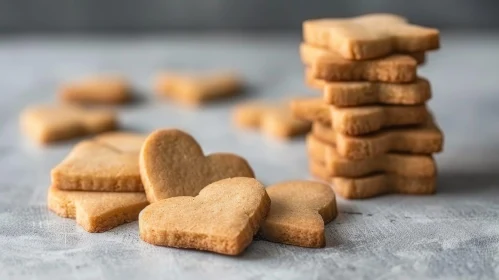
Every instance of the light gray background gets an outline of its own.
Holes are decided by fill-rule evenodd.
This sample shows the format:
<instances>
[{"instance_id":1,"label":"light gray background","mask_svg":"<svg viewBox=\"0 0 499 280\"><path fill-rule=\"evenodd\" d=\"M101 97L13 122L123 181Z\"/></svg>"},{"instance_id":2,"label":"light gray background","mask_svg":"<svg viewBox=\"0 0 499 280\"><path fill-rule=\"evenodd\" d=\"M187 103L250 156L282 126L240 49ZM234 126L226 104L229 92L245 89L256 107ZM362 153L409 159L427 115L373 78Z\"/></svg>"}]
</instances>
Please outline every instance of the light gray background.
<instances>
[{"instance_id":1,"label":"light gray background","mask_svg":"<svg viewBox=\"0 0 499 280\"><path fill-rule=\"evenodd\" d=\"M431 80L434 96L430 104L446 136L445 152L438 157L440 175L437 195L428 197L419 197L392 195L361 201L338 200L340 216L326 227L327 247L323 249L307 249L256 240L239 258L194 251L157 247L142 242L138 237L136 222L99 234L88 234L71 220L61 218L46 210L46 194L50 181L49 170L67 155L74 142L42 148L31 143L18 132L18 116L21 109L28 104L55 101L54 93L61 82L97 72L120 72L129 77L145 100L118 110L124 128L145 132L164 127L179 127L191 133L199 140L206 152L225 151L238 153L247 158L261 181L268 185L282 180L309 178L303 139L283 143L264 138L255 133L239 131L230 125L230 107L243 98L210 105L198 110L185 109L155 99L151 90L151 77L161 69L238 69L252 87L245 98L276 98L299 94L319 94L306 89L303 83L303 69L298 57L299 37L283 36L128 37L59 38L35 37L0 40L0 279L283 279L354 279L432 278L451 279L494 279L499 273L499 130L497 126L499 115L499 82L497 74L499 39L495 33L444 33L441 51L430 55L428 64L419 71Z\"/></svg>"}]
</instances>

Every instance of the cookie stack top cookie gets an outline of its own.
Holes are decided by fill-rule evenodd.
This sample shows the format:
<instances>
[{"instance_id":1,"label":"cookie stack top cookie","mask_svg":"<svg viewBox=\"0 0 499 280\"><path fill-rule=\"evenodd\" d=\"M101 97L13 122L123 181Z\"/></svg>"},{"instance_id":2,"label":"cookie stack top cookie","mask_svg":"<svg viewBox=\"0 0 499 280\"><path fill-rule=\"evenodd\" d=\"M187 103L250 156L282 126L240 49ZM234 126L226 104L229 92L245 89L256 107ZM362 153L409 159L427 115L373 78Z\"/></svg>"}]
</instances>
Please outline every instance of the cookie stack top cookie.
<instances>
[{"instance_id":1,"label":"cookie stack top cookie","mask_svg":"<svg viewBox=\"0 0 499 280\"><path fill-rule=\"evenodd\" d=\"M333 187L339 195L349 198L365 198L392 192L416 194L429 194L435 191L436 166L431 154L442 151L443 136L426 104L432 95L430 83L426 78L418 76L417 67L427 61L425 52L439 48L439 30L411 24L404 17L388 14L371 14L347 19L320 19L308 20L303 23L303 41L300 46L300 57L305 66L305 82L311 87L322 91L323 97L295 99L291 109L296 117L313 122L312 131L307 137L307 146L310 159L310 169L313 174L333 183Z\"/></svg>"}]
</instances>

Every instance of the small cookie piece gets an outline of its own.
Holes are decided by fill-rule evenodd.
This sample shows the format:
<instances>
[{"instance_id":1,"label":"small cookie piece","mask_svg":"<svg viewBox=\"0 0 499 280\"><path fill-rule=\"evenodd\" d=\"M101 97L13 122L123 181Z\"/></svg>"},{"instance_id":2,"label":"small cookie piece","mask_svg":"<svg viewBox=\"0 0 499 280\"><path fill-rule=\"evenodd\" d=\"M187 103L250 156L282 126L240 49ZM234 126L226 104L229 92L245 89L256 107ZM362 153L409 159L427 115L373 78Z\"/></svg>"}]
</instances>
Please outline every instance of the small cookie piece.
<instances>
[{"instance_id":1,"label":"small cookie piece","mask_svg":"<svg viewBox=\"0 0 499 280\"><path fill-rule=\"evenodd\" d=\"M291 109L295 117L312 122L320 122L326 125L330 124L333 130L339 133L350 135L361 135L381 130L383 128L400 126L421 124L425 122L428 116L428 111L425 105L403 106L392 105L390 106L386 105L355 107L337 107L333 105L325 104L321 98L296 98L291 103Z\"/></svg>"},{"instance_id":2,"label":"small cookie piece","mask_svg":"<svg viewBox=\"0 0 499 280\"><path fill-rule=\"evenodd\" d=\"M267 104L263 102L249 102L237 105L233 111L232 117L234 124L242 128L258 128L265 134L278 139L286 139L307 133L311 128L311 123L294 117L291 112L288 104Z\"/></svg>"},{"instance_id":3,"label":"small cookie piece","mask_svg":"<svg viewBox=\"0 0 499 280\"><path fill-rule=\"evenodd\" d=\"M152 203L162 199L178 196L195 196L206 186L211 183L222 179L234 177L254 177L254 173L246 160L236 155L227 153L215 153L204 157L202 149L192 136L182 131L174 129L164 130L158 130L150 134L145 141L140 152L140 157L139 164L141 177L148 200Z\"/></svg>"},{"instance_id":4,"label":"small cookie piece","mask_svg":"<svg viewBox=\"0 0 499 280\"><path fill-rule=\"evenodd\" d=\"M371 59L388 55L394 53L404 53L421 52L438 49L440 45L439 40L439 31L436 29L409 24L405 18L391 14L366 14L368 15L350 18L326 19L318 19L308 20L303 23L303 36L306 43L334 51L346 59L357 60Z\"/></svg>"},{"instance_id":5,"label":"small cookie piece","mask_svg":"<svg viewBox=\"0 0 499 280\"><path fill-rule=\"evenodd\" d=\"M341 107L346 107L368 105L378 104L397 105L414 105L423 104L430 100L432 96L430 83L424 78L419 77L415 82L398 84L390 83L368 82L328 82L324 80L313 78L310 70L306 68L305 75L306 84L312 87L323 91L323 98L325 103Z\"/></svg>"},{"instance_id":6,"label":"small cookie piece","mask_svg":"<svg viewBox=\"0 0 499 280\"><path fill-rule=\"evenodd\" d=\"M351 199L364 199L391 193L415 195L430 195L435 193L436 189L436 176L422 177L418 177L406 176L390 173L371 175L359 178L330 177L328 171L323 164L314 160L310 160L310 170L313 175L328 182L332 182L335 193L344 198Z\"/></svg>"},{"instance_id":7,"label":"small cookie piece","mask_svg":"<svg viewBox=\"0 0 499 280\"><path fill-rule=\"evenodd\" d=\"M270 186L266 190L272 202L269 214L261 226L260 234L266 239L270 241L304 247L325 247L325 242L324 225L333 220L337 215L337 210L335 196L331 188L327 185L321 183L308 181L287 181Z\"/></svg>"},{"instance_id":8,"label":"small cookie piece","mask_svg":"<svg viewBox=\"0 0 499 280\"><path fill-rule=\"evenodd\" d=\"M235 125L242 128L259 129L262 123L263 117L268 111L275 107L275 105L266 104L262 101L252 101L239 104L235 107L232 113L232 120Z\"/></svg>"},{"instance_id":9,"label":"small cookie piece","mask_svg":"<svg viewBox=\"0 0 499 280\"><path fill-rule=\"evenodd\" d=\"M20 117L20 125L23 132L33 140L42 144L63 140L68 140L77 137L104 132L115 129L117 125L117 119L115 113L108 110L98 109L89 109L67 105L38 105L31 106L23 110Z\"/></svg>"},{"instance_id":10,"label":"small cookie piece","mask_svg":"<svg viewBox=\"0 0 499 280\"><path fill-rule=\"evenodd\" d=\"M139 166L139 153L146 136L139 134L116 132L102 134L93 139L84 141L76 145L68 156L58 165L51 170L52 186L60 189L67 190L102 191L111 192L142 192L144 191L140 175Z\"/></svg>"},{"instance_id":11,"label":"small cookie piece","mask_svg":"<svg viewBox=\"0 0 499 280\"><path fill-rule=\"evenodd\" d=\"M124 78L115 76L93 76L77 81L67 83L62 86L59 92L59 97L62 101L69 102L91 104L89 103L102 104L118 104L128 102L131 98L131 88L127 81Z\"/></svg>"},{"instance_id":12,"label":"small cookie piece","mask_svg":"<svg viewBox=\"0 0 499 280\"><path fill-rule=\"evenodd\" d=\"M389 153L361 160L351 160L343 158L337 153L335 146L324 142L319 139L312 134L308 134L306 139L307 149L309 156L314 159L323 163L328 172L329 177L349 177L353 178L366 176L371 174L380 172L398 174L398 175L416 177L432 177L437 175L436 164L431 155L415 155L407 154Z\"/></svg>"},{"instance_id":13,"label":"small cookie piece","mask_svg":"<svg viewBox=\"0 0 499 280\"><path fill-rule=\"evenodd\" d=\"M252 241L253 237L260 227L262 222L268 214L271 202L262 184L255 179L238 177L217 181L203 188L196 197L190 197L184 196L165 199L152 204L142 211L139 218L139 228L141 240L156 245L203 250L230 255L239 255Z\"/></svg>"},{"instance_id":14,"label":"small cookie piece","mask_svg":"<svg viewBox=\"0 0 499 280\"><path fill-rule=\"evenodd\" d=\"M67 191L50 186L48 194L48 208L61 217L77 219L75 221L88 232L103 232L123 224L137 220L141 210L149 204L144 193L136 192L123 193L105 192Z\"/></svg>"},{"instance_id":15,"label":"small cookie piece","mask_svg":"<svg viewBox=\"0 0 499 280\"><path fill-rule=\"evenodd\" d=\"M415 80L417 76L417 69L418 61L409 55L396 54L381 58L369 60L358 61L345 59L336 53L329 51L310 45L302 43L300 46L300 54L302 62L308 67L312 77L329 81L374 81L396 83L410 82Z\"/></svg>"},{"instance_id":16,"label":"small cookie piece","mask_svg":"<svg viewBox=\"0 0 499 280\"><path fill-rule=\"evenodd\" d=\"M238 76L233 73L224 73L216 73L201 75L178 74L168 73L161 74L156 78L155 87L158 94L168 97L180 103L191 105L198 105L207 101L220 98L232 96L242 91L243 87L243 82Z\"/></svg>"},{"instance_id":17,"label":"small cookie piece","mask_svg":"<svg viewBox=\"0 0 499 280\"><path fill-rule=\"evenodd\" d=\"M290 108L293 116L299 119L308 121L309 122L319 122L325 125L332 125L332 106L325 103L321 98L311 97L299 97L291 100L290 104Z\"/></svg>"},{"instance_id":18,"label":"small cookie piece","mask_svg":"<svg viewBox=\"0 0 499 280\"><path fill-rule=\"evenodd\" d=\"M385 129L368 135L360 136L350 136L336 132L329 127L317 122L313 124L312 133L319 139L335 146L339 155L347 159L354 160L360 160L374 157L391 152L398 152L414 154L431 154L441 152L443 148L444 137L441 131L436 125L431 117L429 117L426 123L415 127L407 128L395 128Z\"/></svg>"}]
</instances>

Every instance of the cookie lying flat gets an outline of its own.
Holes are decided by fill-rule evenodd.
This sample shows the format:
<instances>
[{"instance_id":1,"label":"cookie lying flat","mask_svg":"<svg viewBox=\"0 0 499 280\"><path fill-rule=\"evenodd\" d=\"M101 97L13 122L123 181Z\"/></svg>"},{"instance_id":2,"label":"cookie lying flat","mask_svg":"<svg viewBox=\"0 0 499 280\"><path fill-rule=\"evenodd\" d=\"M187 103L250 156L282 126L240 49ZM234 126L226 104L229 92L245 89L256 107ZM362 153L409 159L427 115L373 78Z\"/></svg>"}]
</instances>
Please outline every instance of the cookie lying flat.
<instances>
[{"instance_id":1,"label":"cookie lying flat","mask_svg":"<svg viewBox=\"0 0 499 280\"><path fill-rule=\"evenodd\" d=\"M204 157L202 149L193 137L186 133L175 129L168 130L158 130L150 134L145 141L140 152L140 159L139 161L141 177L148 200L152 203L162 199L178 196L196 196L203 188L209 184L222 179L234 177L254 177L254 173L245 159L236 155L227 153L215 153Z\"/></svg>"},{"instance_id":2,"label":"cookie lying flat","mask_svg":"<svg viewBox=\"0 0 499 280\"><path fill-rule=\"evenodd\" d=\"M341 157L336 151L336 147L327 143L323 142L310 133L307 137L307 150L310 157L322 162L328 172L328 177L346 177L355 178L365 176L379 172L395 174L404 176L419 177L431 177L436 176L437 171L435 161L431 155L417 155L390 153L384 154L374 157L361 160L349 160Z\"/></svg>"},{"instance_id":3,"label":"cookie lying flat","mask_svg":"<svg viewBox=\"0 0 499 280\"><path fill-rule=\"evenodd\" d=\"M158 94L168 97L178 102L186 104L195 105L214 99L232 96L242 91L243 87L243 82L238 76L232 73L217 73L201 75L176 74L170 73L166 73L158 76L155 83L155 87Z\"/></svg>"},{"instance_id":4,"label":"cookie lying flat","mask_svg":"<svg viewBox=\"0 0 499 280\"><path fill-rule=\"evenodd\" d=\"M308 67L311 73L312 77L329 81L376 81L396 83L409 82L414 81L417 76L417 69L418 61L413 57L409 55L396 54L381 58L369 60L358 61L345 59L336 53L310 45L303 43L300 46L300 54L302 62Z\"/></svg>"},{"instance_id":5,"label":"cookie lying flat","mask_svg":"<svg viewBox=\"0 0 499 280\"><path fill-rule=\"evenodd\" d=\"M242 128L258 128L265 134L277 139L285 139L304 134L311 130L311 122L301 120L293 116L288 104L268 104L261 102L249 102L247 103L240 104L233 110L233 122L238 126Z\"/></svg>"},{"instance_id":6,"label":"cookie lying flat","mask_svg":"<svg viewBox=\"0 0 499 280\"><path fill-rule=\"evenodd\" d=\"M398 105L414 105L423 104L429 100L432 95L430 83L425 78L418 78L415 82L398 84L390 83L368 82L329 82L312 77L311 71L308 68L305 72L305 78L307 85L323 91L323 98L325 103L341 107L381 104Z\"/></svg>"},{"instance_id":7,"label":"cookie lying flat","mask_svg":"<svg viewBox=\"0 0 499 280\"><path fill-rule=\"evenodd\" d=\"M142 240L156 245L212 251L218 253L230 255L238 255L249 245L263 220L267 215L271 202L262 184L255 179L239 177L221 180L213 183L203 188L196 197L181 196L162 200L148 206L141 213L139 219L140 236Z\"/></svg>"},{"instance_id":8,"label":"cookie lying flat","mask_svg":"<svg viewBox=\"0 0 499 280\"><path fill-rule=\"evenodd\" d=\"M266 190L272 202L270 212L261 227L260 234L269 241L305 247L325 247L324 225L333 220L337 215L336 201L334 193L331 188L327 185L320 183L308 181L289 181L270 186Z\"/></svg>"},{"instance_id":9,"label":"cookie lying flat","mask_svg":"<svg viewBox=\"0 0 499 280\"><path fill-rule=\"evenodd\" d=\"M337 177L331 178L328 171L322 163L312 160L310 163L310 170L312 174L326 181L333 183L333 188L336 194L348 199L363 199L391 193L418 195L427 195L434 194L436 190L436 176L422 177L412 177L389 173L373 175L360 178L349 178Z\"/></svg>"},{"instance_id":10,"label":"cookie lying flat","mask_svg":"<svg viewBox=\"0 0 499 280\"><path fill-rule=\"evenodd\" d=\"M357 60L370 59L388 55L392 53L401 53L422 52L439 48L439 31L436 29L409 24L405 18L390 14L370 14L351 18L327 19L320 19L308 20L303 23L303 33L304 41L312 45L329 49L336 52L346 59Z\"/></svg>"},{"instance_id":11,"label":"cookie lying flat","mask_svg":"<svg viewBox=\"0 0 499 280\"><path fill-rule=\"evenodd\" d=\"M145 194L140 192L128 193L100 192L70 191L59 190L53 186L49 188L48 197L48 208L61 217L70 218L75 218L77 223L83 227L87 232L101 232L109 230L122 224L137 220L141 210L148 205Z\"/></svg>"},{"instance_id":12,"label":"cookie lying flat","mask_svg":"<svg viewBox=\"0 0 499 280\"><path fill-rule=\"evenodd\" d=\"M129 84L124 78L115 76L96 76L94 77L89 77L82 80L68 83L62 86L59 92L59 98L64 101L78 103L91 103L114 104L125 103L131 99L131 89Z\"/></svg>"},{"instance_id":13,"label":"cookie lying flat","mask_svg":"<svg viewBox=\"0 0 499 280\"><path fill-rule=\"evenodd\" d=\"M342 108L331 105L325 104L321 98L296 98L291 103L291 109L295 117L312 122L320 122L326 125L331 123L331 128L337 132L349 135L360 135L372 132L378 131L383 128L410 125L421 124L425 122L428 116L428 111L425 105L403 106L389 106L385 105L354 107L346 107Z\"/></svg>"},{"instance_id":14,"label":"cookie lying flat","mask_svg":"<svg viewBox=\"0 0 499 280\"><path fill-rule=\"evenodd\" d=\"M34 141L44 144L62 140L66 140L90 134L94 134L116 129L117 124L117 120L114 112L107 110L86 109L79 107L67 105L39 105L27 107L21 114L20 119L21 130Z\"/></svg>"},{"instance_id":15,"label":"cookie lying flat","mask_svg":"<svg viewBox=\"0 0 499 280\"><path fill-rule=\"evenodd\" d=\"M84 141L76 145L71 152L60 164L53 168L51 174L53 187L66 190L104 191L111 192L140 192L144 191L140 175L139 166L139 154L142 144L145 139L144 135L129 133L121 133L108 133L97 136L93 139Z\"/></svg>"},{"instance_id":16,"label":"cookie lying flat","mask_svg":"<svg viewBox=\"0 0 499 280\"><path fill-rule=\"evenodd\" d=\"M414 154L429 154L441 152L443 148L443 135L430 116L426 123L419 126L408 128L394 128L386 129L370 134L362 136L349 136L336 132L329 127L319 123L313 123L312 133L319 139L335 146L340 156L351 160L358 160L370 158L391 152L400 152Z\"/></svg>"}]
</instances>

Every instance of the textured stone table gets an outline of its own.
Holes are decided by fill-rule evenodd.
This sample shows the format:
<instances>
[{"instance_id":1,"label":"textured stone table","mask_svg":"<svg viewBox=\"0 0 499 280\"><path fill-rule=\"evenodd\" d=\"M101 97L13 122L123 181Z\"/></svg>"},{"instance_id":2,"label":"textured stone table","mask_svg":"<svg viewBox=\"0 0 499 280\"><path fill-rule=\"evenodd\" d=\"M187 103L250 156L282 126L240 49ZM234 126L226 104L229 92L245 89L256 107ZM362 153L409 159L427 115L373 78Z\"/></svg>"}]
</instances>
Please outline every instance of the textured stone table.
<instances>
[{"instance_id":1,"label":"textured stone table","mask_svg":"<svg viewBox=\"0 0 499 280\"><path fill-rule=\"evenodd\" d=\"M49 170L69 152L74 142L43 148L37 147L20 135L17 123L19 110L30 103L55 101L54 92L60 82L90 73L115 71L131 77L143 101L119 109L120 120L125 128L146 132L163 127L178 127L191 132L202 144L206 152L223 151L239 153L248 159L263 183L270 184L286 179L309 178L303 139L282 143L263 138L257 134L239 131L230 125L230 106L241 99L210 105L198 110L180 108L154 99L151 88L151 77L160 69L203 69L238 68L252 86L246 97L278 98L288 94L315 94L303 85L303 68L299 60L297 50L299 38L291 36L245 37L241 36L189 36L109 38L2 38L0 45L0 279L262 279L338 279L441 278L454 279L495 278L499 273L499 131L497 123L499 119L499 37L497 33L475 35L454 33L444 36L442 51L429 55L429 63L421 69L421 73L432 80L434 96L430 104L446 136L445 152L438 157L440 177L437 196L417 197L393 195L362 201L346 201L339 198L339 217L327 227L327 247L323 249L307 249L256 240L242 256L236 258L195 251L157 247L144 243L137 236L137 223L131 223L100 234L90 234L82 230L73 220L60 218L46 210L46 193L50 183Z\"/></svg>"}]
</instances>

